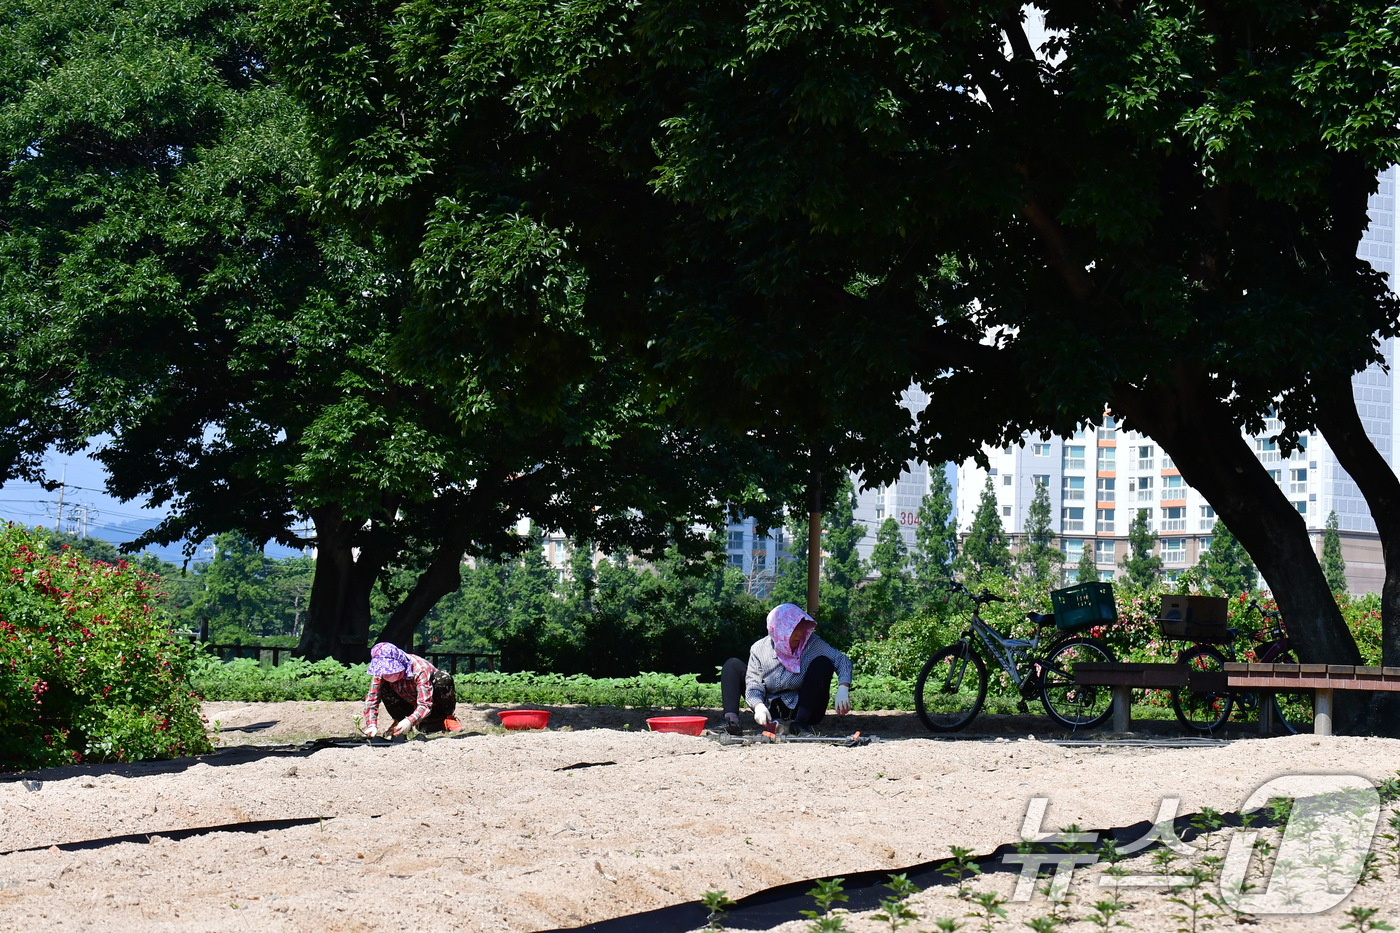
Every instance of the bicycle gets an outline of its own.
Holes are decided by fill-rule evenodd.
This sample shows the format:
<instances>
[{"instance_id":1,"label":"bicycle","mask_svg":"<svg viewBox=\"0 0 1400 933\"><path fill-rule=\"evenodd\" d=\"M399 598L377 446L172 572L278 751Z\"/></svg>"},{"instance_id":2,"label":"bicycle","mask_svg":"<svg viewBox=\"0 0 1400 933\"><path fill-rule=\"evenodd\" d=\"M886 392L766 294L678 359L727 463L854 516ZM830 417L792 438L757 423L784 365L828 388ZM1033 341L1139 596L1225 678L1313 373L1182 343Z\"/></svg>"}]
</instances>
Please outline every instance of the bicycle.
<instances>
[{"instance_id":1,"label":"bicycle","mask_svg":"<svg viewBox=\"0 0 1400 933\"><path fill-rule=\"evenodd\" d=\"M1041 628L1054 624L1054 614L1027 613L1037 630L1031 639L1006 638L981 618L979 609L987 603L1006 601L986 590L975 595L960 583L952 583L952 588L973 600L973 610L968 630L955 642L931 655L916 679L914 695L917 714L927 728L935 732L953 732L963 729L979 714L987 696L988 670L977 643L999 664L1019 690L1019 711L1028 712L1027 700L1038 698L1051 718L1069 729L1090 728L1103 723L1112 712L1110 688L1076 685L1073 672L1074 665L1081 662L1112 663L1115 659L1109 648L1094 638L1063 632L1051 640L1043 654L1037 652L1042 640Z\"/></svg>"},{"instance_id":2,"label":"bicycle","mask_svg":"<svg viewBox=\"0 0 1400 933\"><path fill-rule=\"evenodd\" d=\"M1213 691L1192 691L1188 686L1172 690L1172 703L1175 714L1184 728L1202 734L1209 734L1228 721L1236 705L1246 713L1261 712L1261 697L1257 692ZM1254 653L1259 663L1297 663L1279 610L1264 610L1255 599L1244 611L1258 611L1266 629L1251 634L1251 639L1263 646ZM1225 663L1237 660L1233 642L1239 635L1239 628L1229 628L1225 631L1230 640L1223 643L1224 653L1212 643L1194 643L1178 655L1177 662L1187 664L1193 671L1224 672ZM1311 693L1270 694L1271 711L1275 720L1287 734L1296 734L1313 721Z\"/></svg>"}]
</instances>

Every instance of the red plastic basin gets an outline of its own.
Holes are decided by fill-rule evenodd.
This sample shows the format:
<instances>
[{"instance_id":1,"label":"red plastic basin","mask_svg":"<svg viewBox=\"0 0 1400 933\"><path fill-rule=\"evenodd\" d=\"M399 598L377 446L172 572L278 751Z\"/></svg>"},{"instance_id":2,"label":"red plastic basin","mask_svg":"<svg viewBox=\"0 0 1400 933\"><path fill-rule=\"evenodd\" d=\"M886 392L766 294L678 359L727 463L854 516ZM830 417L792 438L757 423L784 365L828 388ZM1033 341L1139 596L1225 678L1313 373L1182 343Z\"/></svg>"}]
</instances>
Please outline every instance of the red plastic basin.
<instances>
[{"instance_id":1,"label":"red plastic basin","mask_svg":"<svg viewBox=\"0 0 1400 933\"><path fill-rule=\"evenodd\" d=\"M542 729L546 727L550 715L548 711L516 709L518 710L500 710L497 714L502 726L509 730L536 729Z\"/></svg>"},{"instance_id":2,"label":"red plastic basin","mask_svg":"<svg viewBox=\"0 0 1400 933\"><path fill-rule=\"evenodd\" d=\"M706 722L706 716L674 716L650 718L646 720L652 732L663 732L678 733L690 735L700 735Z\"/></svg>"}]
</instances>

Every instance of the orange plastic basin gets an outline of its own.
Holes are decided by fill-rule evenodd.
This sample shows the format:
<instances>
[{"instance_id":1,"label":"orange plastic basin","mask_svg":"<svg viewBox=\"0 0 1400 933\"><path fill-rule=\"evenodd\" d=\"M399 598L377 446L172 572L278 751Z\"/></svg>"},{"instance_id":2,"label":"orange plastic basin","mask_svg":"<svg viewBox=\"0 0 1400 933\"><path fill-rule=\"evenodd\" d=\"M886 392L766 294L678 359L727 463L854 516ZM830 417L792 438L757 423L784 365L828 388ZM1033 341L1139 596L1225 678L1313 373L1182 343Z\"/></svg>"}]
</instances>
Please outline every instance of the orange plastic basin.
<instances>
[{"instance_id":1,"label":"orange plastic basin","mask_svg":"<svg viewBox=\"0 0 1400 933\"><path fill-rule=\"evenodd\" d=\"M550 716L548 711L516 709L518 710L500 710L497 714L502 726L509 730L542 729L546 727Z\"/></svg>"},{"instance_id":2,"label":"orange plastic basin","mask_svg":"<svg viewBox=\"0 0 1400 933\"><path fill-rule=\"evenodd\" d=\"M674 716L650 718L646 720L652 732L667 732L691 735L700 735L706 722L706 716Z\"/></svg>"}]
</instances>

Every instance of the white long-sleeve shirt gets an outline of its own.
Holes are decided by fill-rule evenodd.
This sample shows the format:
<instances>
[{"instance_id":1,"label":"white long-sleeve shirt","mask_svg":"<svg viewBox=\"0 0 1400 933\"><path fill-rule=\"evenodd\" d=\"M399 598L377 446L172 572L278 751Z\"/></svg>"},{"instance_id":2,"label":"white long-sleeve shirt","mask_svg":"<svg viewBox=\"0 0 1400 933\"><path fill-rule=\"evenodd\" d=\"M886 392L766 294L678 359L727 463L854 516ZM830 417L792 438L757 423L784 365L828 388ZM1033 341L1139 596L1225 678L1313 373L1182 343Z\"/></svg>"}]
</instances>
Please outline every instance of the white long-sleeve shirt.
<instances>
[{"instance_id":1,"label":"white long-sleeve shirt","mask_svg":"<svg viewBox=\"0 0 1400 933\"><path fill-rule=\"evenodd\" d=\"M802 685L805 672L816 657L830 658L835 667L839 683L849 685L852 681L852 662L846 655L831 646L814 633L808 639L803 649L797 674L789 671L779 661L771 636L766 636L755 642L751 648L746 675L746 700L751 709L758 703L768 704L772 698L781 699L788 708L795 709L798 701L798 691Z\"/></svg>"}]
</instances>

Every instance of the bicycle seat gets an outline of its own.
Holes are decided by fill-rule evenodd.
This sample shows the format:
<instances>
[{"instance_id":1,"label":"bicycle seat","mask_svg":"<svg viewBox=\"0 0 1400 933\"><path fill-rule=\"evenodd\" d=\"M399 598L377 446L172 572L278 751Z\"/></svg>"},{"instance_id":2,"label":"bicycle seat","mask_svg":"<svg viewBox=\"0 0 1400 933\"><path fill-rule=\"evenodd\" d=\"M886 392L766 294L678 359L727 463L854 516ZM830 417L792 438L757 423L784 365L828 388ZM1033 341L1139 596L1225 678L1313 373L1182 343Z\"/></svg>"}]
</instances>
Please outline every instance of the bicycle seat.
<instances>
[{"instance_id":1,"label":"bicycle seat","mask_svg":"<svg viewBox=\"0 0 1400 933\"><path fill-rule=\"evenodd\" d=\"M1044 614L1033 612L1027 612L1027 617L1034 625L1038 626L1053 625L1055 622L1055 617L1053 613Z\"/></svg>"}]
</instances>

